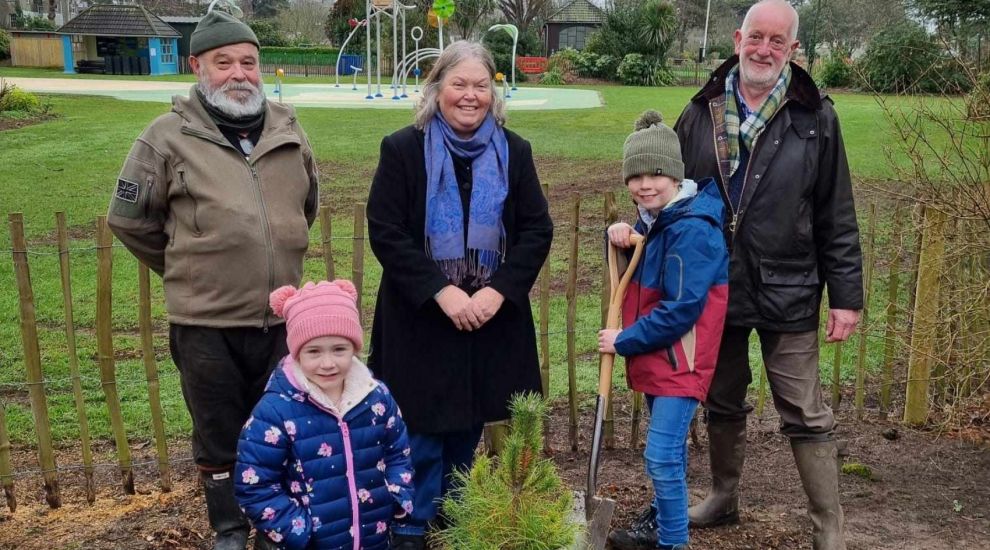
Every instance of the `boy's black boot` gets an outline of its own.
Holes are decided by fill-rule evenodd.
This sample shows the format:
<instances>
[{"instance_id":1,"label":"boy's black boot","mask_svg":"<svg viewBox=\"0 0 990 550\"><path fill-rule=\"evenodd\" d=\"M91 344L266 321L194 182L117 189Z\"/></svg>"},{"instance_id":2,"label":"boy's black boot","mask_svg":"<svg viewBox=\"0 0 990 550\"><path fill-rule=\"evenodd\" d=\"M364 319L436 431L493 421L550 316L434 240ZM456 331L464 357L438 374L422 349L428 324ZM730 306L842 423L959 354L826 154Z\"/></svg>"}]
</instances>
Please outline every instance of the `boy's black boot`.
<instances>
[{"instance_id":1,"label":"boy's black boot","mask_svg":"<svg viewBox=\"0 0 990 550\"><path fill-rule=\"evenodd\" d=\"M217 480L211 473L203 472L201 477L204 489L205 497L210 525L216 533L214 550L244 550L247 544L250 527L247 519L240 508L234 494L234 486L232 474L228 472L227 476Z\"/></svg>"},{"instance_id":2,"label":"boy's black boot","mask_svg":"<svg viewBox=\"0 0 990 550\"><path fill-rule=\"evenodd\" d=\"M425 537L422 535L409 535L393 534L392 536L390 548L394 550L425 550Z\"/></svg>"},{"instance_id":3,"label":"boy's black boot","mask_svg":"<svg viewBox=\"0 0 990 550\"><path fill-rule=\"evenodd\" d=\"M658 547L656 515L656 509L652 505L646 509L633 521L628 529L614 530L609 535L608 540L613 550L629 550L648 549L652 550Z\"/></svg>"}]
</instances>

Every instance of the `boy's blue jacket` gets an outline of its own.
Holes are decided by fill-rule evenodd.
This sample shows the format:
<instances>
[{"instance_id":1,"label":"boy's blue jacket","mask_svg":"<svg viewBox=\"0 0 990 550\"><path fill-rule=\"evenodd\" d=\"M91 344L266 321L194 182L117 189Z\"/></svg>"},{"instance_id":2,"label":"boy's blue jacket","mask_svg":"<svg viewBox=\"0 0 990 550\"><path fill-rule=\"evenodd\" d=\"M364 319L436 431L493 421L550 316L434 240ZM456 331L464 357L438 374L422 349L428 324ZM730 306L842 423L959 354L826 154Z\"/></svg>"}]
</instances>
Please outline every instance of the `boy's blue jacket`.
<instances>
[{"instance_id":1,"label":"boy's blue jacket","mask_svg":"<svg viewBox=\"0 0 990 550\"><path fill-rule=\"evenodd\" d=\"M242 431L238 445L238 460L235 471L235 491L240 505L259 532L281 548L310 549L384 550L388 548L388 528L395 517L401 517L412 510L412 471L407 435L398 407L386 387L372 377L364 364L355 359L351 370L359 369L360 388L356 393L348 388L354 377L348 373L341 409L345 411L342 418L305 390L308 386L291 357L286 357L275 370L262 397Z\"/></svg>"},{"instance_id":2,"label":"boy's blue jacket","mask_svg":"<svg viewBox=\"0 0 990 550\"><path fill-rule=\"evenodd\" d=\"M615 350L626 358L628 383L632 389L649 395L689 397L704 401L713 376L726 314L728 294L728 256L723 234L724 205L714 178L699 181L696 196L677 201L661 212L649 232L645 223L641 218L634 229L647 237L643 255L628 287L623 303L623 329L615 340Z\"/></svg>"}]
</instances>

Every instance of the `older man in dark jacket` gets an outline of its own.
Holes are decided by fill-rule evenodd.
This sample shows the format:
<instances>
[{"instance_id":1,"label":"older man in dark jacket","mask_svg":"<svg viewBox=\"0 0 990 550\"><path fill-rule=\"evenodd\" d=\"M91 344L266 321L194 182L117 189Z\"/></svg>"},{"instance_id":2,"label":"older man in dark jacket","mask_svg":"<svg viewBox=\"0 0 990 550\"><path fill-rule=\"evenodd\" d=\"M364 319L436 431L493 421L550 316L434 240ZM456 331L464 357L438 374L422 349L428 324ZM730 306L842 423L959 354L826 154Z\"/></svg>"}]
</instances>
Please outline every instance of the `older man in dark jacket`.
<instances>
[{"instance_id":1,"label":"older man in dark jacket","mask_svg":"<svg viewBox=\"0 0 990 550\"><path fill-rule=\"evenodd\" d=\"M697 179L713 175L720 181L729 214L726 236L731 250L727 323L713 383L706 402L713 484L709 497L689 510L692 525L703 527L738 522L738 483L745 455L747 406L745 393L751 380L747 342L753 329L757 330L774 402L781 418L781 431L789 438L809 504L815 550L844 549L842 512L838 498L837 449L832 437L835 418L822 399L819 375L819 310L824 288L828 290L827 342L844 342L855 330L863 304L861 251L849 172L837 116L830 101L820 94L809 74L788 60L797 47L798 13L784 0L763 0L752 7L734 36L736 55L725 62L687 106L676 125L684 157L686 177Z\"/></svg>"}]
</instances>

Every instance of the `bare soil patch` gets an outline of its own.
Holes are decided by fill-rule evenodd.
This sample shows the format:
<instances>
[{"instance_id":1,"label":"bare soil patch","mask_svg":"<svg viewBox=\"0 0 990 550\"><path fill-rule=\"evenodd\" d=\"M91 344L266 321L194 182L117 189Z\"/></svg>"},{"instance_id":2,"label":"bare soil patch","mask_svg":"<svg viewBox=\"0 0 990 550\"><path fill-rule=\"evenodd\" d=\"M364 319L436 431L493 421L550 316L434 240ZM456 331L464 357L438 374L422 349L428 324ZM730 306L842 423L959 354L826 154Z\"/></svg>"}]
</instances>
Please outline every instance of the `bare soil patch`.
<instances>
[{"instance_id":1,"label":"bare soil patch","mask_svg":"<svg viewBox=\"0 0 990 550\"><path fill-rule=\"evenodd\" d=\"M910 430L893 421L873 419L856 421L853 411L841 410L836 437L846 445L844 462L867 465L874 474L872 481L848 474L840 475L840 492L846 519L846 531L849 550L958 549L986 549L990 533L990 447L975 437ZM806 501L787 440L777 432L778 418L770 406L763 417L749 416L748 453L741 485L741 524L706 530L691 530L692 548L729 550L784 549L810 549L811 524L806 515ZM631 402L627 393L616 400L615 426L616 448L603 452L599 493L618 501L613 529L627 525L649 503L653 487L643 471L642 444L635 450L629 449ZM585 484L593 413L590 409L581 413L579 451L571 453L567 435L567 403L558 403L554 410L553 458L561 467L564 478L575 489ZM700 423L698 427L702 448L690 445L689 491L692 504L704 497L710 482L705 430ZM895 429L897 438L889 441L883 434ZM644 415L641 432L645 432L648 418Z\"/></svg>"},{"instance_id":2,"label":"bare soil patch","mask_svg":"<svg viewBox=\"0 0 990 550\"><path fill-rule=\"evenodd\" d=\"M53 115L43 115L41 116L19 119L4 117L0 117L0 132L8 130L13 130L41 123L56 117Z\"/></svg>"},{"instance_id":3,"label":"bare soil patch","mask_svg":"<svg viewBox=\"0 0 990 550\"><path fill-rule=\"evenodd\" d=\"M841 475L841 493L846 515L848 545L851 550L958 549L986 549L990 534L990 456L987 445L978 445L950 436L906 429L896 423L883 420L858 421L842 410L837 434L847 445L846 461L868 465L875 474L873 481L850 475ZM150 441L131 441L137 495L123 495L111 443L100 443L95 450L97 501L87 504L80 455L75 447L58 451L58 463L65 471L59 475L63 507L54 511L46 506L34 450L13 449L17 510L0 508L0 550L101 549L207 549L213 547L201 491L186 441L171 442L172 490L166 493L159 488L154 446ZM703 550L810 549L810 524L806 517L805 500L787 442L777 431L777 417L769 411L763 418L750 417L749 452L742 483L742 524L692 532L693 548ZM625 526L647 502L652 490L643 471L641 449L629 450L630 396L626 392L616 397L616 448L604 452L600 476L600 493L619 501L612 527ZM566 482L576 489L584 489L592 418L591 397L584 398L579 420L579 451L572 452L567 438L568 415L566 402L556 401L551 418L552 455ZM692 501L702 498L708 485L708 452L692 445L689 484ZM898 430L896 439L888 440L881 434L890 429ZM705 444L704 427L700 427L701 443Z\"/></svg>"}]
</instances>

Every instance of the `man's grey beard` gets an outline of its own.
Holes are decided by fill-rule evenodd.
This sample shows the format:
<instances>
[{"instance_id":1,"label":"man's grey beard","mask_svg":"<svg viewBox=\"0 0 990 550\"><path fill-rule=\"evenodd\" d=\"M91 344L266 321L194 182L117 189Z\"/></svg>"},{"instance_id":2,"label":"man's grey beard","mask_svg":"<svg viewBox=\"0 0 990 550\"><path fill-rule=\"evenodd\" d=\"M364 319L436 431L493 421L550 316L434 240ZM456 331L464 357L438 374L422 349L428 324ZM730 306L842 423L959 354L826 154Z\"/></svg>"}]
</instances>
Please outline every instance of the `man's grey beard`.
<instances>
[{"instance_id":1,"label":"man's grey beard","mask_svg":"<svg viewBox=\"0 0 990 550\"><path fill-rule=\"evenodd\" d=\"M265 101L264 84L260 79L257 87L246 81L242 82L228 82L218 87L212 87L206 75L201 75L198 79L199 89L208 103L222 112L234 118L242 118L254 116L263 112L265 108ZM226 93L234 90L246 90L252 92L244 102L232 99Z\"/></svg>"}]
</instances>

